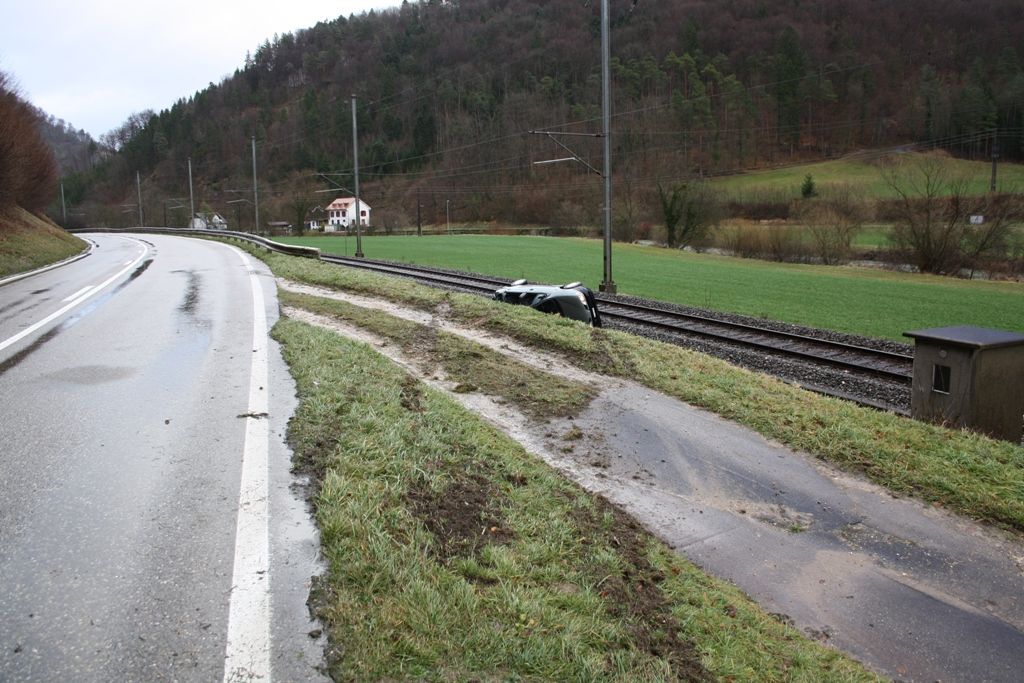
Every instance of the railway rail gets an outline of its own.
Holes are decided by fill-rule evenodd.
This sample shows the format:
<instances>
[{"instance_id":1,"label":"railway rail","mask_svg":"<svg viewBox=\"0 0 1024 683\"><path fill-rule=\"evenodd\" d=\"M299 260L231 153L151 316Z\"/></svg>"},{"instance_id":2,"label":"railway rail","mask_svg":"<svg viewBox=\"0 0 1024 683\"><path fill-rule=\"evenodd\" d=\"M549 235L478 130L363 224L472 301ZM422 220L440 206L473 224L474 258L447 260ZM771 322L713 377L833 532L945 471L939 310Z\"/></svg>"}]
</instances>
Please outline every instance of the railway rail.
<instances>
[{"instance_id":1,"label":"railway rail","mask_svg":"<svg viewBox=\"0 0 1024 683\"><path fill-rule=\"evenodd\" d=\"M866 405L902 413L906 413L906 399L893 400L893 396L908 395L912 375L913 355L805 334L783 331L714 316L686 313L647 303L636 303L598 294L597 298L603 320L636 332L651 331L659 338L672 342L679 338L698 339L745 349L753 353L831 369L823 381L797 381L801 385L818 392L850 399ZM453 272L419 266L327 255L321 255L323 261L414 279L425 283L490 296L495 289L508 284L508 280ZM859 377L887 385L882 391L852 392L848 384L857 384Z\"/></svg>"}]
</instances>

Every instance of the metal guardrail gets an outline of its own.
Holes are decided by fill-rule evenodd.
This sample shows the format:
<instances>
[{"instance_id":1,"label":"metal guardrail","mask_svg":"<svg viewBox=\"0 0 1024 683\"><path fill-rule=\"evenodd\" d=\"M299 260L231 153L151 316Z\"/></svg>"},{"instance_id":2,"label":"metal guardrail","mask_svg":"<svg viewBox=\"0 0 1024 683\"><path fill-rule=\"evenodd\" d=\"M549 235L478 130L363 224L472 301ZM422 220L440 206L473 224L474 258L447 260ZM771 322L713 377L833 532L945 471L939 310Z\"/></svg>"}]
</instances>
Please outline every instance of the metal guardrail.
<instances>
[{"instance_id":1,"label":"metal guardrail","mask_svg":"<svg viewBox=\"0 0 1024 683\"><path fill-rule=\"evenodd\" d=\"M241 232L217 230L199 230L164 228L135 228L123 229L101 228L68 229L69 233L132 233L165 234L194 237L213 236L228 237L260 245L272 251L294 256L320 259L320 250L316 248L279 243L261 236Z\"/></svg>"}]
</instances>

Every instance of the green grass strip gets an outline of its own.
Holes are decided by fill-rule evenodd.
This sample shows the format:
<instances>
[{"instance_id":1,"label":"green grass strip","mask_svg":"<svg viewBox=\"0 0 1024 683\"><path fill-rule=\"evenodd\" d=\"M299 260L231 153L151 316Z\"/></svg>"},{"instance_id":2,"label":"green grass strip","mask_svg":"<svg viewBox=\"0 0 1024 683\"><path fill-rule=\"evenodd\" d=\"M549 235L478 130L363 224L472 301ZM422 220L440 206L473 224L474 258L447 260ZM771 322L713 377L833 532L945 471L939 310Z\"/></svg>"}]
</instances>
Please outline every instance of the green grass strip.
<instances>
[{"instance_id":1,"label":"green grass strip","mask_svg":"<svg viewBox=\"0 0 1024 683\"><path fill-rule=\"evenodd\" d=\"M800 199L802 185L807 175L811 175L819 192L825 196L836 190L848 191L865 199L897 199L897 194L884 175L899 157L905 157L908 172L912 172L915 164L927 157L921 154L906 154L887 159L853 156L841 159L795 165L782 168L744 173L721 177L712 181L712 186L734 199L755 201L761 196L783 201ZM967 195L982 195L990 191L991 166L989 162L932 156L930 160L941 165L946 182L942 192L951 192L953 183L965 181ZM1000 168L1000 191L1010 192L1019 191L1024 183L1024 164L1003 164Z\"/></svg>"},{"instance_id":2,"label":"green grass strip","mask_svg":"<svg viewBox=\"0 0 1024 683\"><path fill-rule=\"evenodd\" d=\"M0 212L0 278L36 269L66 259L81 252L89 246L82 240L19 208L8 208Z\"/></svg>"},{"instance_id":3,"label":"green grass strip","mask_svg":"<svg viewBox=\"0 0 1024 683\"><path fill-rule=\"evenodd\" d=\"M538 419L574 415L586 407L597 394L595 387L562 378L539 370L459 336L337 300L283 291L279 291L279 298L282 303L348 322L398 344L408 356L416 358L428 371L439 366L450 380L457 383L456 392L480 392L513 403L524 413Z\"/></svg>"},{"instance_id":4,"label":"green grass strip","mask_svg":"<svg viewBox=\"0 0 1024 683\"><path fill-rule=\"evenodd\" d=\"M318 475L316 513L329 572L318 588L318 612L328 627L330 675L341 681L397 680L754 681L863 681L875 678L845 656L812 642L767 615L733 587L710 578L676 555L603 500L589 495L445 395L425 387L367 346L284 317L273 330L298 385L300 401L288 432L297 459Z\"/></svg>"},{"instance_id":5,"label":"green grass strip","mask_svg":"<svg viewBox=\"0 0 1024 683\"><path fill-rule=\"evenodd\" d=\"M572 321L539 314L525 308L500 305L483 298L456 294L322 263L263 252L262 256L278 276L375 295L427 310L447 302L450 317L549 351L561 353L582 368L631 380L754 429L765 436L853 472L861 473L893 492L920 498L976 519L1024 534L1024 447L996 440L967 431L956 431L865 408L807 392L770 377L740 369L712 357L655 341L613 331L588 328Z\"/></svg>"}]
</instances>

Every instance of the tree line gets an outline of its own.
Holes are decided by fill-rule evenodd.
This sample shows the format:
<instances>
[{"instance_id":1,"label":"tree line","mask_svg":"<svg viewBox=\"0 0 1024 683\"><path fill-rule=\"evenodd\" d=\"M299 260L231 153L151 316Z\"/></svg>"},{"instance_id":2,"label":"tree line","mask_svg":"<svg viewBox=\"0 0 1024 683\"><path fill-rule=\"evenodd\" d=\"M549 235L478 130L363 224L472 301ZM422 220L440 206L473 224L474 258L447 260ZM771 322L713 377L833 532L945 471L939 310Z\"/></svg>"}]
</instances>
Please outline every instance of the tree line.
<instances>
[{"instance_id":1,"label":"tree line","mask_svg":"<svg viewBox=\"0 0 1024 683\"><path fill-rule=\"evenodd\" d=\"M52 203L58 181L56 160L50 147L39 132L39 112L30 104L22 99L8 74L0 71L0 211L17 206L34 213L41 213Z\"/></svg>"}]
</instances>

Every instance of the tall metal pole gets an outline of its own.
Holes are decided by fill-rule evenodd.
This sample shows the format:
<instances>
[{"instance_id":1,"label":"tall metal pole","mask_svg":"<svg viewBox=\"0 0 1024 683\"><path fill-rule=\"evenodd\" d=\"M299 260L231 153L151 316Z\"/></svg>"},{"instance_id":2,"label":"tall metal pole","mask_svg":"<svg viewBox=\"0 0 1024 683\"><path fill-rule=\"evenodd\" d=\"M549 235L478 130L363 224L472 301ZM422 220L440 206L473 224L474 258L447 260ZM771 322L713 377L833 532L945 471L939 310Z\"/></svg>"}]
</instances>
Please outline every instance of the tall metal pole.
<instances>
[{"instance_id":1,"label":"tall metal pole","mask_svg":"<svg viewBox=\"0 0 1024 683\"><path fill-rule=\"evenodd\" d=\"M253 175L254 210L254 233L259 234L259 209L257 183L256 158L256 142L254 134L252 137L252 153Z\"/></svg>"},{"instance_id":2,"label":"tall metal pole","mask_svg":"<svg viewBox=\"0 0 1024 683\"><path fill-rule=\"evenodd\" d=\"M998 143L998 138L997 133L993 133L992 152L991 151L992 159L991 174L990 191L995 194L997 187L997 165L999 156Z\"/></svg>"},{"instance_id":3,"label":"tall metal pole","mask_svg":"<svg viewBox=\"0 0 1024 683\"><path fill-rule=\"evenodd\" d=\"M600 291L613 294L618 291L612 277L611 230L612 217L611 153L610 127L611 109L610 76L610 39L609 0L602 0L601 5L602 96L603 124L603 146L604 216L604 278L600 285Z\"/></svg>"},{"instance_id":4,"label":"tall metal pole","mask_svg":"<svg viewBox=\"0 0 1024 683\"><path fill-rule=\"evenodd\" d=\"M141 184L140 175L137 170L137 192L138 198L139 220L139 227L143 227L144 222L143 215L143 210L141 192Z\"/></svg>"},{"instance_id":5,"label":"tall metal pole","mask_svg":"<svg viewBox=\"0 0 1024 683\"><path fill-rule=\"evenodd\" d=\"M65 194L63 181L60 184L61 195L62 211L62 227L67 228L66 209Z\"/></svg>"},{"instance_id":6,"label":"tall metal pole","mask_svg":"<svg viewBox=\"0 0 1024 683\"><path fill-rule=\"evenodd\" d=\"M421 208L422 206L420 196L420 192L418 189L417 194L417 236L422 236L422 231Z\"/></svg>"},{"instance_id":7,"label":"tall metal pole","mask_svg":"<svg viewBox=\"0 0 1024 683\"><path fill-rule=\"evenodd\" d=\"M358 141L356 105L356 96L354 93L351 100L352 104L353 155L354 161L354 178L355 210L356 232L356 246L355 257L360 258L364 257L361 246L361 229L359 185Z\"/></svg>"},{"instance_id":8,"label":"tall metal pole","mask_svg":"<svg viewBox=\"0 0 1024 683\"><path fill-rule=\"evenodd\" d=\"M193 192L193 183L192 172L191 157L188 157L188 164L189 191L190 199L190 215L187 228L192 228L195 216Z\"/></svg>"}]
</instances>

